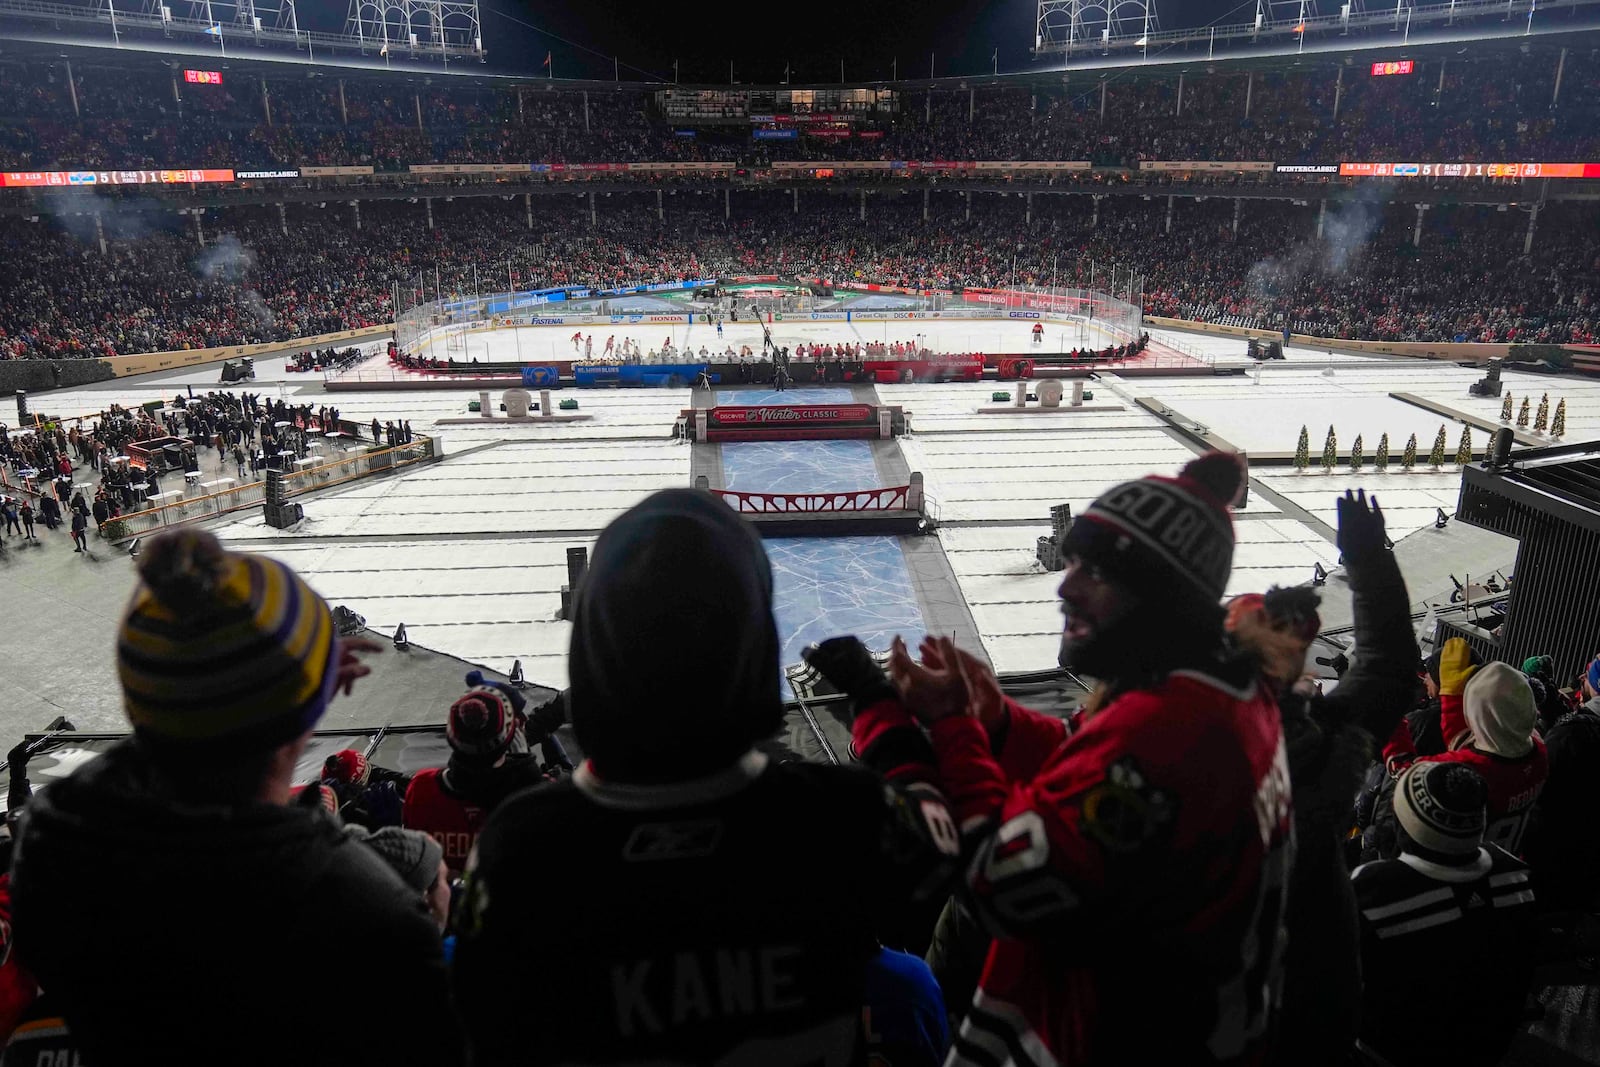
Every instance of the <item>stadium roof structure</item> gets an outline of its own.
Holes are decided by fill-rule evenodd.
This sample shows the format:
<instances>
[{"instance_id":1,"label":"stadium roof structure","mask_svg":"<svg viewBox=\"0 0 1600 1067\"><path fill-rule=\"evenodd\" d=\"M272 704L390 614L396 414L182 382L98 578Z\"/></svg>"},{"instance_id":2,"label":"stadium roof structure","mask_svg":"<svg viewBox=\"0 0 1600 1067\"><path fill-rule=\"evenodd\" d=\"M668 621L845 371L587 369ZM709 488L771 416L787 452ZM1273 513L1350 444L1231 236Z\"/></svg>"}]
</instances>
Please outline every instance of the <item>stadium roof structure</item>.
<instances>
[{"instance_id":1,"label":"stadium roof structure","mask_svg":"<svg viewBox=\"0 0 1600 1067\"><path fill-rule=\"evenodd\" d=\"M228 49L303 53L313 63L319 49L326 58L370 57L379 65L400 61L418 62L485 61L486 55L477 0L352 0L344 29L336 33L302 27L293 0L28 0L5 0L0 5L0 25L7 26L7 37L19 37L11 28L27 26L63 44L97 40L117 47L228 58Z\"/></svg>"},{"instance_id":2,"label":"stadium roof structure","mask_svg":"<svg viewBox=\"0 0 1600 1067\"><path fill-rule=\"evenodd\" d=\"M1500 24L1499 36L1531 30L1537 13L1545 21L1581 7L1594 7L1594 0L1457 0L1427 4L1386 3L1346 0L1331 14L1319 11L1317 0L1257 0L1255 17L1249 22L1166 30L1159 29L1155 0L1039 0L1033 54L1069 58L1076 54L1159 54L1176 51L1191 55L1203 49L1210 58L1220 45L1225 54L1264 46L1299 52L1308 47L1308 40L1333 41L1336 48L1362 41L1392 44L1392 36L1435 29Z\"/></svg>"},{"instance_id":3,"label":"stadium roof structure","mask_svg":"<svg viewBox=\"0 0 1600 1067\"><path fill-rule=\"evenodd\" d=\"M273 67L357 77L444 76L500 86L521 84L559 90L652 91L677 87L747 93L844 86L944 91L991 87L1046 87L1086 75L1176 76L1199 65L1264 70L1355 63L1356 57L1404 60L1435 50L1577 50L1595 47L1600 33L1600 0L1545 0L1531 13L1529 0L1473 0L1405 8L1357 25L1351 32L1286 32L1275 22L1264 22L1260 32L1241 32L1237 27L1152 33L1140 48L1115 36L1067 51L1040 48L1026 69L922 78L866 78L839 83L681 84L660 80L567 79L484 66L489 50L477 35L476 0L351 0L351 14L342 33L308 31L293 24L293 0L209 0L183 0L0 0L0 54L52 60L63 58L104 64L164 61L172 65L190 62L273 75ZM408 17L419 27L415 46L401 29ZM444 43L426 27L443 24ZM1435 8L1445 12L1443 20L1431 19ZM178 6L193 10L179 18Z\"/></svg>"}]
</instances>

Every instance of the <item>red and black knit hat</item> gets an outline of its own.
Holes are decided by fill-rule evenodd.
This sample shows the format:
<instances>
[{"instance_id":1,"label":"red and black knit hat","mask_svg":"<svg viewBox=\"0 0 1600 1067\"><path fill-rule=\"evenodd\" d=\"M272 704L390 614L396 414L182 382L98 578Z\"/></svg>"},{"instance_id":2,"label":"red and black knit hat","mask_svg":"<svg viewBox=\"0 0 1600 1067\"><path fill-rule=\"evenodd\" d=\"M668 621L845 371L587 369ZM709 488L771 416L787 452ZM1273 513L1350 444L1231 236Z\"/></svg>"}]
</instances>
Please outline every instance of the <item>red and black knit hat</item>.
<instances>
[{"instance_id":1,"label":"red and black knit hat","mask_svg":"<svg viewBox=\"0 0 1600 1067\"><path fill-rule=\"evenodd\" d=\"M1150 595L1196 595L1211 605L1220 601L1230 574L1235 541L1229 508L1238 498L1247 477L1242 458L1233 453L1209 452L1189 462L1176 478L1153 475L1115 486L1097 498L1069 529L1062 553L1095 564L1117 580Z\"/></svg>"},{"instance_id":2,"label":"red and black knit hat","mask_svg":"<svg viewBox=\"0 0 1600 1067\"><path fill-rule=\"evenodd\" d=\"M322 773L322 782L336 782L342 785L365 786L370 776L370 764L362 753L352 749L345 749L328 756L324 763Z\"/></svg>"},{"instance_id":3,"label":"red and black knit hat","mask_svg":"<svg viewBox=\"0 0 1600 1067\"><path fill-rule=\"evenodd\" d=\"M447 739L453 751L463 756L487 760L495 760L511 747L517 727L517 719L504 694L497 688L487 685L479 685L470 690L451 706L447 724Z\"/></svg>"}]
</instances>

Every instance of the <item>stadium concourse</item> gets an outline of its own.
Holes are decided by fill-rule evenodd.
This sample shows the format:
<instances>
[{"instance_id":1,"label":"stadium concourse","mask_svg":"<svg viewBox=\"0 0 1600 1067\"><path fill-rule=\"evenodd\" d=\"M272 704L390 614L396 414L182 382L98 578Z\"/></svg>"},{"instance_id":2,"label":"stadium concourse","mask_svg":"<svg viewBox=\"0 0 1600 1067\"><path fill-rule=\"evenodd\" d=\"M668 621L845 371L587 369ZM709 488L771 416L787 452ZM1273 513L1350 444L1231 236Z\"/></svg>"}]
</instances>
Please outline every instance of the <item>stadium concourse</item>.
<instances>
[{"instance_id":1,"label":"stadium concourse","mask_svg":"<svg viewBox=\"0 0 1600 1067\"><path fill-rule=\"evenodd\" d=\"M1098 493L1121 480L1173 469L1206 441L1260 455L1293 453L1301 427L1307 426L1315 459L1331 423L1344 446L1362 434L1369 457L1387 433L1394 462L1385 473L1258 464L1236 524L1239 545L1228 594L1306 582L1316 564L1336 571L1334 501L1347 488L1362 486L1380 494L1394 539L1433 528L1438 511L1454 512L1461 477L1453 461L1462 424L1424 405L1431 403L1494 424L1500 404L1466 394L1482 371L1443 363L1365 357L1289 346L1285 361L1251 365L1245 374L1126 379L1107 372L1091 383L1096 410L1010 413L992 398L994 383L825 386L794 389L563 390L590 420L541 426L465 420L475 390L325 392L321 376L288 372L282 357L257 362L257 382L230 387L317 405L336 397L345 420L402 419L444 443L442 462L304 497L305 521L278 531L251 509L214 524L222 540L290 562L330 602L349 606L385 634L404 623L412 643L504 673L518 660L531 682L565 687L570 625L557 619L568 546L589 546L605 524L654 490L690 485L703 466L714 488L777 492L852 490L904 483L910 471L921 471L939 524L935 538L772 539L783 662L795 665L805 644L840 629L860 633L872 648L934 627L974 643L1004 673L1054 668L1061 627L1056 576L1040 570L1033 552L1057 503L1081 512ZM852 400L902 405L913 432L897 441L762 442L688 446L673 439L679 413L697 404L838 403ZM24 668L54 640L46 630L0 654L0 674L13 680L2 732L13 738L69 707L83 726L113 729L122 721L113 675L89 669L45 677ZM217 388L214 369L198 368L39 395L34 404L68 414ZM1505 371L1512 394L1568 400L1568 440L1600 436L1600 381ZM1243 363L1238 340L1159 330L1156 337L1225 366ZM119 604L132 583L132 568L115 552L95 566L96 599L107 608ZM73 622L85 646L108 656L115 613L96 610ZM1515 544L1493 537L1475 574L1510 568ZM1440 425L1447 426L1451 462L1435 471L1424 460ZM1418 467L1401 473L1399 455L1411 434L1421 443ZM388 375L387 362L376 354L353 374ZM1449 587L1424 586L1413 593L1448 601ZM28 568L12 565L5 580L31 583ZM920 323L918 329L964 331L968 324ZM712 449L711 463L692 462L692 448ZM839 335L831 322L817 331L816 340ZM505 344L498 331L472 343Z\"/></svg>"}]
</instances>

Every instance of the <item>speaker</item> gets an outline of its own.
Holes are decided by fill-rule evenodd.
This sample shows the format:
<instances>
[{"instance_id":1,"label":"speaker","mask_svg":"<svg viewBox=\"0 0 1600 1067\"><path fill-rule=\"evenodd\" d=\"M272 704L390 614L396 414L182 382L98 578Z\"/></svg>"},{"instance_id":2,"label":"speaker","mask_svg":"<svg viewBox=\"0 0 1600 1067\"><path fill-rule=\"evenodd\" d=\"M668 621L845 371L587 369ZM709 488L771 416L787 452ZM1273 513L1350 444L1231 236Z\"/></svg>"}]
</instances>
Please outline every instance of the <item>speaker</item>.
<instances>
[{"instance_id":1,"label":"speaker","mask_svg":"<svg viewBox=\"0 0 1600 1067\"><path fill-rule=\"evenodd\" d=\"M17 407L19 425L24 424L29 420L29 414L27 400L27 394L25 390L16 390L15 395Z\"/></svg>"},{"instance_id":2,"label":"speaker","mask_svg":"<svg viewBox=\"0 0 1600 1067\"><path fill-rule=\"evenodd\" d=\"M281 469L268 468L266 473L265 496L265 501L268 506L282 506L287 500L287 492L284 485L284 473Z\"/></svg>"}]
</instances>

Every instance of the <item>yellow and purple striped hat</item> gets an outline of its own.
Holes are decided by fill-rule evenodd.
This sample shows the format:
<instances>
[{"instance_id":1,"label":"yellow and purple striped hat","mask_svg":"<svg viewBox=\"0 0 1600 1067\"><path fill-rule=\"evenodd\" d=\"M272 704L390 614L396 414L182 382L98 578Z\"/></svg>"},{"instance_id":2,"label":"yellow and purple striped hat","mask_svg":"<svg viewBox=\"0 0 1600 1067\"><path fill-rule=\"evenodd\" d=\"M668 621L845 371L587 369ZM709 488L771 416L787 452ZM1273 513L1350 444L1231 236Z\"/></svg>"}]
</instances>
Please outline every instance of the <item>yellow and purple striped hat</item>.
<instances>
[{"instance_id":1,"label":"yellow and purple striped hat","mask_svg":"<svg viewBox=\"0 0 1600 1067\"><path fill-rule=\"evenodd\" d=\"M224 744L236 750L276 747L310 730L325 711L337 681L337 632L328 605L288 566L263 556L226 551L211 533L186 528L151 539L139 558L140 584L132 596L118 635L118 668L127 713L138 735L151 741L198 746Z\"/></svg>"}]
</instances>

